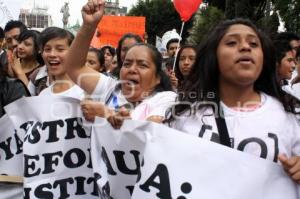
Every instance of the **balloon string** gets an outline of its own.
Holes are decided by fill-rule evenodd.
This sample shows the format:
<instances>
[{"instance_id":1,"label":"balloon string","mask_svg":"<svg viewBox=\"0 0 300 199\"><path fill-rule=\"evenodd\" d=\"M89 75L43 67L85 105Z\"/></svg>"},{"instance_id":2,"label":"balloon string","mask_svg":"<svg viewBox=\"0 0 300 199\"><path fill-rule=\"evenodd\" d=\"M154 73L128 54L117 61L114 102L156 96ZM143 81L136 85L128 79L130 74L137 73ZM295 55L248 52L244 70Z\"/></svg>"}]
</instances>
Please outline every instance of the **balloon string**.
<instances>
[{"instance_id":1,"label":"balloon string","mask_svg":"<svg viewBox=\"0 0 300 199\"><path fill-rule=\"evenodd\" d=\"M180 47L180 45L182 38L183 31L185 23L183 20L182 25L182 27L181 28L179 41L177 47L176 54L175 52L175 57L173 65L173 72L175 70L175 66L177 59L178 52Z\"/></svg>"}]
</instances>

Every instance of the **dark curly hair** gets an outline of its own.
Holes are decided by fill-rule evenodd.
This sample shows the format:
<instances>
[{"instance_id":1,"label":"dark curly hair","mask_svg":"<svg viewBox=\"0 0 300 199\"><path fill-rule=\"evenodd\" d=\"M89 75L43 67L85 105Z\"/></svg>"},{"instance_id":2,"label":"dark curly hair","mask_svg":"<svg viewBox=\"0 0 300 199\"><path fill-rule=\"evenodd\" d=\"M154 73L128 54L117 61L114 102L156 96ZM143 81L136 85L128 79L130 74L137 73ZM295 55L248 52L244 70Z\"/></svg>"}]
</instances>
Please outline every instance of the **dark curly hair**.
<instances>
[{"instance_id":1,"label":"dark curly hair","mask_svg":"<svg viewBox=\"0 0 300 199\"><path fill-rule=\"evenodd\" d=\"M27 28L24 23L20 22L22 21L15 20L11 20L7 22L4 28L4 32L7 32L15 28L19 28L21 33L23 31L26 30L27 30Z\"/></svg>"}]
</instances>

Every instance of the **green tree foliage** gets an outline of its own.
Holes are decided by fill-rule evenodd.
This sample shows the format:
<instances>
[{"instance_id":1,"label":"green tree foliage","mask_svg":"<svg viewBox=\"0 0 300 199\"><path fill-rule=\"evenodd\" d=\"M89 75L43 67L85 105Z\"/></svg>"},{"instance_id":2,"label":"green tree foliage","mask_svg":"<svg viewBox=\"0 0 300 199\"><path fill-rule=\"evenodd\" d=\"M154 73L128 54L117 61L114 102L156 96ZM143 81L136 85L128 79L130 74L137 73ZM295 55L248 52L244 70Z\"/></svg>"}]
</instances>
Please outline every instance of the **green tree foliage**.
<instances>
[{"instance_id":1,"label":"green tree foliage","mask_svg":"<svg viewBox=\"0 0 300 199\"><path fill-rule=\"evenodd\" d=\"M244 18L248 18L253 19L254 13L253 8L250 3L250 0L240 0L236 2L235 3L235 17Z\"/></svg>"},{"instance_id":2,"label":"green tree foliage","mask_svg":"<svg viewBox=\"0 0 300 199\"><path fill-rule=\"evenodd\" d=\"M267 3L271 0L206 0L204 1L210 5L208 6L212 6L216 7L224 12L227 19L231 19L239 17L248 18L254 21L255 22L259 20L264 17L265 13L265 9L267 5Z\"/></svg>"},{"instance_id":3,"label":"green tree foliage","mask_svg":"<svg viewBox=\"0 0 300 199\"><path fill-rule=\"evenodd\" d=\"M235 0L226 0L225 8L224 13L225 11L225 15L227 19L232 19L236 17L235 14L236 16L235 12L236 8L235 10Z\"/></svg>"},{"instance_id":4,"label":"green tree foliage","mask_svg":"<svg viewBox=\"0 0 300 199\"><path fill-rule=\"evenodd\" d=\"M300 33L300 1L298 0L273 0L273 3L275 7L275 10L278 10L281 17L285 24L285 28L289 31L297 33Z\"/></svg>"},{"instance_id":5,"label":"green tree foliage","mask_svg":"<svg viewBox=\"0 0 300 199\"><path fill-rule=\"evenodd\" d=\"M190 36L188 39L188 43L195 44L193 45L198 45L201 41L206 35L209 31L213 27L218 23L225 18L225 17L222 11L217 8L212 6L208 6L208 7L203 8L199 11L196 13L195 18L193 25L193 27L190 32Z\"/></svg>"},{"instance_id":6,"label":"green tree foliage","mask_svg":"<svg viewBox=\"0 0 300 199\"><path fill-rule=\"evenodd\" d=\"M271 38L275 38L276 34L277 34L278 28L280 24L279 23L279 18L276 12L273 12L273 14L269 16L266 16L262 18L258 21L257 21L256 25L262 30Z\"/></svg>"},{"instance_id":7,"label":"green tree foliage","mask_svg":"<svg viewBox=\"0 0 300 199\"><path fill-rule=\"evenodd\" d=\"M181 22L179 14L177 13L171 0L144 0L146 1L139 0L136 5L132 7L128 14L130 16L146 16L146 31L148 35L148 43L155 44L156 35L161 37L167 31L171 30L175 28L179 34L180 31L182 22ZM192 19L186 23L183 33L183 42L188 35L188 29L190 29L192 24Z\"/></svg>"},{"instance_id":8,"label":"green tree foliage","mask_svg":"<svg viewBox=\"0 0 300 199\"><path fill-rule=\"evenodd\" d=\"M221 0L207 0L209 6L215 5L224 12L227 19L231 19L239 17L244 18L248 18L251 20L269 35L272 37L277 31L279 24L279 19L277 14L273 11L273 15L270 15L273 7L271 2L279 1L281 2L286 0L225 0L227 1ZM290 1L292 0L287 0Z\"/></svg>"},{"instance_id":9,"label":"green tree foliage","mask_svg":"<svg viewBox=\"0 0 300 199\"><path fill-rule=\"evenodd\" d=\"M199 44L209 30L222 19L228 18L230 19L238 17L242 17L251 19L259 28L265 32L272 38L277 32L279 24L279 19L277 13L273 11L271 16L270 14L273 7L270 0L263 1L253 0L228 0L224 1L216 0L206 0L206 3L208 3L208 7L203 8L201 11L196 14L194 22L193 27L190 32L190 36L187 41L194 44Z\"/></svg>"},{"instance_id":10,"label":"green tree foliage","mask_svg":"<svg viewBox=\"0 0 300 199\"><path fill-rule=\"evenodd\" d=\"M204 0L203 2L207 3L211 6L218 8L218 9L223 11L223 12L225 11L226 3L228 1L222 0Z\"/></svg>"},{"instance_id":11,"label":"green tree foliage","mask_svg":"<svg viewBox=\"0 0 300 199\"><path fill-rule=\"evenodd\" d=\"M244 18L248 18L255 22L259 20L264 17L267 4L270 1L266 0L226 0L225 11L226 18L230 19L240 17Z\"/></svg>"}]
</instances>

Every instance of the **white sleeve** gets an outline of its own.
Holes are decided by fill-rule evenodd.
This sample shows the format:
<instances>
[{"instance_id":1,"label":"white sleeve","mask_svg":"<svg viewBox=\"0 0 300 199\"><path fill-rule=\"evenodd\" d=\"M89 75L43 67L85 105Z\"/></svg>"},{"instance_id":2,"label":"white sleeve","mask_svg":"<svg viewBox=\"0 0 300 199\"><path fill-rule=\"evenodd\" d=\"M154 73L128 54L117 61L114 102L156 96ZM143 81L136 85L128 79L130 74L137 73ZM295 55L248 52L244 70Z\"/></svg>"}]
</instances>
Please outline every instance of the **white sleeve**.
<instances>
[{"instance_id":1,"label":"white sleeve","mask_svg":"<svg viewBox=\"0 0 300 199\"><path fill-rule=\"evenodd\" d=\"M91 96L93 99L97 99L101 101L101 102L105 102L105 101L110 94L115 88L118 82L118 81L112 78L107 76L100 73L100 77L98 82Z\"/></svg>"},{"instance_id":2,"label":"white sleeve","mask_svg":"<svg viewBox=\"0 0 300 199\"><path fill-rule=\"evenodd\" d=\"M164 91L166 92L161 92L157 94L151 99L149 100L151 108L151 109L148 115L147 114L147 118L151 116L160 116L165 117L166 112L175 102L177 94L174 92L168 91Z\"/></svg>"}]
</instances>

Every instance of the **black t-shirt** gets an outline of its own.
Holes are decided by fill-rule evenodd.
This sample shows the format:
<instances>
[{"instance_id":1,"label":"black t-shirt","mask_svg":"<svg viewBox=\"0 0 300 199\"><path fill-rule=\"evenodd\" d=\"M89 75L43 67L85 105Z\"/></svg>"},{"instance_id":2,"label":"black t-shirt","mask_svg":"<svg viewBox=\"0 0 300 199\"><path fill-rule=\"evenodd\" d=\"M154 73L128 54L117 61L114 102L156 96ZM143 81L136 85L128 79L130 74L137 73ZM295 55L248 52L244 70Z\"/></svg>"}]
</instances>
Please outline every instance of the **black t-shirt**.
<instances>
[{"instance_id":1,"label":"black t-shirt","mask_svg":"<svg viewBox=\"0 0 300 199\"><path fill-rule=\"evenodd\" d=\"M27 88L22 81L21 81L17 79L5 77L0 77L0 117L1 117L5 114L4 107L5 106L20 98L24 96L30 96L30 94Z\"/></svg>"},{"instance_id":2,"label":"black t-shirt","mask_svg":"<svg viewBox=\"0 0 300 199\"><path fill-rule=\"evenodd\" d=\"M0 50L0 67L2 70L6 68L8 64L7 52L3 50Z\"/></svg>"}]
</instances>

